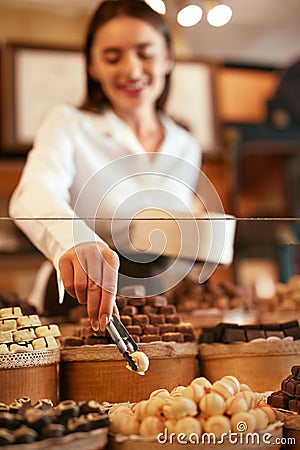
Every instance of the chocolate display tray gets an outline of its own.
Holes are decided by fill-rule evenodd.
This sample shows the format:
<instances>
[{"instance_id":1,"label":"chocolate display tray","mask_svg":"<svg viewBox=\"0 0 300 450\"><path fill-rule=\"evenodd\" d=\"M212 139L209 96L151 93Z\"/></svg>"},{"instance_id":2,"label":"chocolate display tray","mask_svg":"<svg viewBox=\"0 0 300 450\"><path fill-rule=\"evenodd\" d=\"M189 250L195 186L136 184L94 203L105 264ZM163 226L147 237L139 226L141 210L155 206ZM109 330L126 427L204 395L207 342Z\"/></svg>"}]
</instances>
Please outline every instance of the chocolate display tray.
<instances>
[{"instance_id":1,"label":"chocolate display tray","mask_svg":"<svg viewBox=\"0 0 300 450\"><path fill-rule=\"evenodd\" d=\"M67 435L63 437L59 438L52 438L39 441L32 443L27 444L11 445L3 447L7 450L76 450L100 450L104 449L108 441L108 428L100 428L102 429L95 430L88 432L79 432Z\"/></svg>"},{"instance_id":2,"label":"chocolate display tray","mask_svg":"<svg viewBox=\"0 0 300 450\"><path fill-rule=\"evenodd\" d=\"M77 401L84 401L88 398L92 398L101 403L106 402L114 403L139 401L147 398L153 390L163 387L170 390L179 385L188 385L193 379L199 375L198 358L198 345L194 343L149 343L139 344L139 349L147 354L150 362L148 371L142 376L127 369L125 360L119 352L114 344L63 348L61 352L60 377L60 395L61 399L71 398Z\"/></svg>"}]
</instances>

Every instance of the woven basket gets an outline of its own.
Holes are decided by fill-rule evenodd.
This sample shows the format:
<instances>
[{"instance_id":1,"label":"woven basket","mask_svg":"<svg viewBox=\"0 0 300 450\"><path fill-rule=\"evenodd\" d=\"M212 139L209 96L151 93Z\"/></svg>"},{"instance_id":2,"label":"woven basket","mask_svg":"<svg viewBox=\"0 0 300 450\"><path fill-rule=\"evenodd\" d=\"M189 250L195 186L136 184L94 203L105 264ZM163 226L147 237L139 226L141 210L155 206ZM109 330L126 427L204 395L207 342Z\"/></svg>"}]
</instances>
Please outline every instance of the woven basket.
<instances>
[{"instance_id":1,"label":"woven basket","mask_svg":"<svg viewBox=\"0 0 300 450\"><path fill-rule=\"evenodd\" d=\"M300 364L300 341L294 341L258 342L223 344L199 344L200 366L201 374L213 382L229 374L237 377L241 383L245 383L250 386L252 390L259 392L274 391L280 389L281 381L290 374L292 365Z\"/></svg>"},{"instance_id":2,"label":"woven basket","mask_svg":"<svg viewBox=\"0 0 300 450\"><path fill-rule=\"evenodd\" d=\"M58 371L60 356L60 349L43 349L39 350L19 351L2 354L0 356L0 402L9 404L18 398L26 396L31 398L32 403L42 398L46 398L52 400L55 405L58 401Z\"/></svg>"},{"instance_id":3,"label":"woven basket","mask_svg":"<svg viewBox=\"0 0 300 450\"><path fill-rule=\"evenodd\" d=\"M147 398L153 390L160 388L172 389L176 386L189 384L199 373L198 364L198 347L196 343L166 343L148 344L139 344L139 349L147 354L151 363L148 370L143 377L127 369L125 360L114 345L98 345L66 348L62 349L60 371L60 395L61 399L71 398L77 401L92 399L102 402L118 403L123 402L135 402Z\"/></svg>"}]
</instances>

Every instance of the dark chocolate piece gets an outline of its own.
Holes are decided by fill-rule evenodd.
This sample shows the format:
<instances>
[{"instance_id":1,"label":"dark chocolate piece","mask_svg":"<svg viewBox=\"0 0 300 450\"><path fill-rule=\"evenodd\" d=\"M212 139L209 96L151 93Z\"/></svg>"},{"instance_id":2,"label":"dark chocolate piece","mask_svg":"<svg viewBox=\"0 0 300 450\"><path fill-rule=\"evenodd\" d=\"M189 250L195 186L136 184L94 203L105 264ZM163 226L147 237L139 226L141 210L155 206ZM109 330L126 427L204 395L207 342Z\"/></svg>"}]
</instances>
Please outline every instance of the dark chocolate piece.
<instances>
[{"instance_id":1,"label":"dark chocolate piece","mask_svg":"<svg viewBox=\"0 0 300 450\"><path fill-rule=\"evenodd\" d=\"M137 307L141 307L145 305L146 305L146 301L145 297L136 297L134 298L129 298L128 301L128 305L131 305Z\"/></svg>"},{"instance_id":2,"label":"dark chocolate piece","mask_svg":"<svg viewBox=\"0 0 300 450\"><path fill-rule=\"evenodd\" d=\"M130 335L139 335L139 336L143 334L143 331L141 326L139 325L130 325L128 326L127 327L127 331L128 331Z\"/></svg>"},{"instance_id":3,"label":"dark chocolate piece","mask_svg":"<svg viewBox=\"0 0 300 450\"><path fill-rule=\"evenodd\" d=\"M68 420L70 418L77 417L79 414L79 405L73 400L65 400L63 401L62 401L58 404L56 409L57 409L59 416L59 421L63 420L64 421Z\"/></svg>"},{"instance_id":4,"label":"dark chocolate piece","mask_svg":"<svg viewBox=\"0 0 300 450\"><path fill-rule=\"evenodd\" d=\"M15 419L14 421L14 416L12 413L8 412L0 412L0 428L12 429L14 427Z\"/></svg>"},{"instance_id":5,"label":"dark chocolate piece","mask_svg":"<svg viewBox=\"0 0 300 450\"><path fill-rule=\"evenodd\" d=\"M130 325L132 325L133 321L131 316L127 315L120 315L120 319L121 321L124 325L126 327Z\"/></svg>"},{"instance_id":6,"label":"dark chocolate piece","mask_svg":"<svg viewBox=\"0 0 300 450\"><path fill-rule=\"evenodd\" d=\"M0 428L0 446L4 446L12 444L15 442L15 438L12 432L11 432L4 428Z\"/></svg>"},{"instance_id":7,"label":"dark chocolate piece","mask_svg":"<svg viewBox=\"0 0 300 450\"><path fill-rule=\"evenodd\" d=\"M85 416L81 416L79 417L72 417L68 419L67 424L67 428L69 432L89 431L90 429L90 424L86 417Z\"/></svg>"},{"instance_id":8,"label":"dark chocolate piece","mask_svg":"<svg viewBox=\"0 0 300 450\"><path fill-rule=\"evenodd\" d=\"M9 411L9 407L8 405L4 403L0 403L0 413L3 412L7 412Z\"/></svg>"},{"instance_id":9,"label":"dark chocolate piece","mask_svg":"<svg viewBox=\"0 0 300 450\"><path fill-rule=\"evenodd\" d=\"M160 328L157 326L152 325L154 324L147 324L143 326L143 334L160 334Z\"/></svg>"},{"instance_id":10,"label":"dark chocolate piece","mask_svg":"<svg viewBox=\"0 0 300 450\"><path fill-rule=\"evenodd\" d=\"M51 423L49 424L43 428L42 433L42 438L44 439L51 438L55 438L64 436L65 433L66 435L66 427L62 424L55 423Z\"/></svg>"},{"instance_id":11,"label":"dark chocolate piece","mask_svg":"<svg viewBox=\"0 0 300 450\"><path fill-rule=\"evenodd\" d=\"M285 329L284 328L284 332L285 336L292 336L295 340L300 339L300 328L298 327L291 328L293 327Z\"/></svg>"},{"instance_id":12,"label":"dark chocolate piece","mask_svg":"<svg viewBox=\"0 0 300 450\"><path fill-rule=\"evenodd\" d=\"M15 440L16 444L26 444L34 442L38 440L38 435L37 431L25 425L23 425L14 432Z\"/></svg>"},{"instance_id":13,"label":"dark chocolate piece","mask_svg":"<svg viewBox=\"0 0 300 450\"><path fill-rule=\"evenodd\" d=\"M167 315L176 314L177 310L176 311L176 306L172 304L170 304L163 306L159 307L158 313L161 314Z\"/></svg>"},{"instance_id":14,"label":"dark chocolate piece","mask_svg":"<svg viewBox=\"0 0 300 450\"><path fill-rule=\"evenodd\" d=\"M117 296L116 299L116 303L119 310L125 307L128 303L128 299L126 297L122 296Z\"/></svg>"},{"instance_id":15,"label":"dark chocolate piece","mask_svg":"<svg viewBox=\"0 0 300 450\"><path fill-rule=\"evenodd\" d=\"M300 380L300 365L295 365L291 367L291 372L293 376L293 377L299 380Z\"/></svg>"},{"instance_id":16,"label":"dark chocolate piece","mask_svg":"<svg viewBox=\"0 0 300 450\"><path fill-rule=\"evenodd\" d=\"M51 422L51 418L47 412L34 408L29 408L25 413L26 424L31 428L35 429L35 430L39 431L45 426Z\"/></svg>"},{"instance_id":17,"label":"dark chocolate piece","mask_svg":"<svg viewBox=\"0 0 300 450\"><path fill-rule=\"evenodd\" d=\"M178 332L168 332L170 333L166 333L162 334L161 339L162 337L162 341L168 342L172 342L183 343L184 341L184 337L182 333Z\"/></svg>"},{"instance_id":18,"label":"dark chocolate piece","mask_svg":"<svg viewBox=\"0 0 300 450\"><path fill-rule=\"evenodd\" d=\"M166 315L165 318L166 323L178 324L180 323L180 319L179 315L175 314L169 314L171 315Z\"/></svg>"},{"instance_id":19,"label":"dark chocolate piece","mask_svg":"<svg viewBox=\"0 0 300 450\"><path fill-rule=\"evenodd\" d=\"M142 343L147 343L152 342L161 341L162 339L160 335L148 334L150 335L142 335L140 338Z\"/></svg>"},{"instance_id":20,"label":"dark chocolate piece","mask_svg":"<svg viewBox=\"0 0 300 450\"><path fill-rule=\"evenodd\" d=\"M52 400L48 399L39 399L33 406L34 408L44 410L48 410L53 407L53 403Z\"/></svg>"},{"instance_id":21,"label":"dark chocolate piece","mask_svg":"<svg viewBox=\"0 0 300 450\"><path fill-rule=\"evenodd\" d=\"M155 307L159 307L166 306L168 303L168 301L166 297L162 295L156 295L158 296L154 296L148 297L146 301L148 305L155 306Z\"/></svg>"},{"instance_id":22,"label":"dark chocolate piece","mask_svg":"<svg viewBox=\"0 0 300 450\"><path fill-rule=\"evenodd\" d=\"M242 327L230 325L228 325L225 329L222 338L222 342L226 344L234 342L245 342L247 341L245 331Z\"/></svg>"},{"instance_id":23,"label":"dark chocolate piece","mask_svg":"<svg viewBox=\"0 0 300 450\"><path fill-rule=\"evenodd\" d=\"M79 405L80 409L80 414L83 414L104 412L104 407L98 403L99 402L93 400L89 400L89 401L84 402Z\"/></svg>"},{"instance_id":24,"label":"dark chocolate piece","mask_svg":"<svg viewBox=\"0 0 300 450\"><path fill-rule=\"evenodd\" d=\"M120 310L121 315L125 315L134 316L137 314L138 314L138 308L136 306L128 305L126 306Z\"/></svg>"},{"instance_id":25,"label":"dark chocolate piece","mask_svg":"<svg viewBox=\"0 0 300 450\"><path fill-rule=\"evenodd\" d=\"M138 314L133 317L133 324L136 325L142 325L149 324L149 317L147 315L143 314Z\"/></svg>"},{"instance_id":26,"label":"dark chocolate piece","mask_svg":"<svg viewBox=\"0 0 300 450\"><path fill-rule=\"evenodd\" d=\"M267 403L271 405L271 406L275 408L279 408L288 410L289 408L289 402L292 398L286 393L282 391L276 391L271 394L267 399Z\"/></svg>"},{"instance_id":27,"label":"dark chocolate piece","mask_svg":"<svg viewBox=\"0 0 300 450\"><path fill-rule=\"evenodd\" d=\"M166 324L161 324L157 325L159 326L160 335L161 334L169 332L175 332L176 330L176 324L164 323Z\"/></svg>"},{"instance_id":28,"label":"dark chocolate piece","mask_svg":"<svg viewBox=\"0 0 300 450\"><path fill-rule=\"evenodd\" d=\"M87 414L87 419L89 423L90 427L90 429L94 429L99 428L108 427L110 423L110 420L108 415L104 413L100 413L94 412L95 413L91 413Z\"/></svg>"},{"instance_id":29,"label":"dark chocolate piece","mask_svg":"<svg viewBox=\"0 0 300 450\"><path fill-rule=\"evenodd\" d=\"M154 325L164 324L166 320L165 316L161 314L150 314L149 316L150 322L153 326Z\"/></svg>"}]
</instances>

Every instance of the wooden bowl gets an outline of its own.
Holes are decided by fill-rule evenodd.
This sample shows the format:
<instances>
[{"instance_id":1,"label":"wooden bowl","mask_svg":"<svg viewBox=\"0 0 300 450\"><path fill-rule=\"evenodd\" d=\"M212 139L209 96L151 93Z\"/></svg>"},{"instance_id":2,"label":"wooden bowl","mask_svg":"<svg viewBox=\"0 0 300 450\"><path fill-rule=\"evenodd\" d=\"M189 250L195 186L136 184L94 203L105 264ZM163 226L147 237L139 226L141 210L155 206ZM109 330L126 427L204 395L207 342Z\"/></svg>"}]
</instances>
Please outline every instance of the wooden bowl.
<instances>
[{"instance_id":1,"label":"wooden bowl","mask_svg":"<svg viewBox=\"0 0 300 450\"><path fill-rule=\"evenodd\" d=\"M194 343L180 343L163 343L139 344L139 349L149 356L150 364L148 371L142 376L127 369L125 360L114 345L99 345L64 348L61 353L60 376L60 400L71 398L77 401L82 401L93 399L101 403L106 402L114 403L125 402L135 402L147 398L154 389L163 388L170 390L179 385L187 385L199 374L198 363L198 345Z\"/></svg>"}]
</instances>

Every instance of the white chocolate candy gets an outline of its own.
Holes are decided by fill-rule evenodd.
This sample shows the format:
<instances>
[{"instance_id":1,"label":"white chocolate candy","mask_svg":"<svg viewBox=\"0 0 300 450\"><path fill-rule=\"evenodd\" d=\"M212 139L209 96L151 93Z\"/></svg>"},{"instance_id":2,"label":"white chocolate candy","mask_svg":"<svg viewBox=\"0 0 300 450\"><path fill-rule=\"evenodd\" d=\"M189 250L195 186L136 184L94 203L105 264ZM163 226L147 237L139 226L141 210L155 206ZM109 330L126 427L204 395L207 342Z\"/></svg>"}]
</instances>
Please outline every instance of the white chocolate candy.
<instances>
[{"instance_id":1,"label":"white chocolate candy","mask_svg":"<svg viewBox=\"0 0 300 450\"><path fill-rule=\"evenodd\" d=\"M25 315L17 318L17 324L18 328L29 327L37 327L41 325L41 322L38 316L39 315Z\"/></svg>"},{"instance_id":2,"label":"white chocolate candy","mask_svg":"<svg viewBox=\"0 0 300 450\"><path fill-rule=\"evenodd\" d=\"M13 342L13 336L12 331L1 331L0 334L0 344L5 344Z\"/></svg>"},{"instance_id":3,"label":"white chocolate candy","mask_svg":"<svg viewBox=\"0 0 300 450\"><path fill-rule=\"evenodd\" d=\"M203 377L198 377L194 379L193 379L191 383L190 383L191 385L195 384L199 384L203 387L206 392L210 392L210 391L212 384L207 378Z\"/></svg>"},{"instance_id":4,"label":"white chocolate candy","mask_svg":"<svg viewBox=\"0 0 300 450\"><path fill-rule=\"evenodd\" d=\"M188 398L192 399L194 401L198 404L200 400L205 394L204 388L199 384L192 384L194 385L189 385L187 388L182 391L182 396Z\"/></svg>"},{"instance_id":5,"label":"white chocolate candy","mask_svg":"<svg viewBox=\"0 0 300 450\"><path fill-rule=\"evenodd\" d=\"M7 353L9 352L8 346L6 344L2 343L0 345L0 354Z\"/></svg>"},{"instance_id":6,"label":"white chocolate candy","mask_svg":"<svg viewBox=\"0 0 300 450\"><path fill-rule=\"evenodd\" d=\"M58 346L57 342L53 336L47 336L43 337L35 339L32 341L32 345L35 350L39 349L48 348L58 348Z\"/></svg>"},{"instance_id":7,"label":"white chocolate candy","mask_svg":"<svg viewBox=\"0 0 300 450\"><path fill-rule=\"evenodd\" d=\"M13 331L17 330L17 323L16 319L2 319L0 322L0 330L1 332L6 331Z\"/></svg>"},{"instance_id":8,"label":"white chocolate candy","mask_svg":"<svg viewBox=\"0 0 300 450\"><path fill-rule=\"evenodd\" d=\"M269 422L268 416L264 411L264 410L258 407L259 408L250 409L248 412L254 416L256 420L256 429L258 430L262 430L266 428Z\"/></svg>"},{"instance_id":9,"label":"white chocolate candy","mask_svg":"<svg viewBox=\"0 0 300 450\"><path fill-rule=\"evenodd\" d=\"M170 394L171 397L173 398L177 397L181 397L182 396L182 392L186 389L186 386L182 386L180 385L176 387L172 389L172 390Z\"/></svg>"},{"instance_id":10,"label":"white chocolate candy","mask_svg":"<svg viewBox=\"0 0 300 450\"><path fill-rule=\"evenodd\" d=\"M170 410L167 410L169 414L169 418L173 419L178 420L186 416L193 416L197 415L198 411L197 406L195 402L189 398L183 397L177 397L172 400L172 401L170 405L166 405L166 406L170 406ZM165 408L163 408L163 412L165 412Z\"/></svg>"},{"instance_id":11,"label":"white chocolate candy","mask_svg":"<svg viewBox=\"0 0 300 450\"><path fill-rule=\"evenodd\" d=\"M170 394L168 390L163 388L162 388L160 389L159 389L152 391L149 398L161 397L164 398L168 399L170 398Z\"/></svg>"},{"instance_id":12,"label":"white chocolate candy","mask_svg":"<svg viewBox=\"0 0 300 450\"><path fill-rule=\"evenodd\" d=\"M13 331L13 336L14 342L18 343L19 342L31 341L37 337L33 328L28 328L26 329L18 330L14 332Z\"/></svg>"},{"instance_id":13,"label":"white chocolate candy","mask_svg":"<svg viewBox=\"0 0 300 450\"><path fill-rule=\"evenodd\" d=\"M226 414L230 415L230 416L239 412L244 412L248 411L249 407L247 400L242 396L237 394L226 400L226 411L225 409Z\"/></svg>"},{"instance_id":14,"label":"white chocolate candy","mask_svg":"<svg viewBox=\"0 0 300 450\"><path fill-rule=\"evenodd\" d=\"M195 418L193 417L184 417L176 422L175 429L175 433L177 434L181 433L185 433L188 438L192 433L194 433L200 436L201 430L201 425L199 421Z\"/></svg>"},{"instance_id":15,"label":"white chocolate candy","mask_svg":"<svg viewBox=\"0 0 300 450\"><path fill-rule=\"evenodd\" d=\"M137 373L143 376L148 369L149 367L149 360L147 356L144 352L138 351L131 353L130 355L136 364L138 368ZM126 366L128 369L133 371L129 365L128 363Z\"/></svg>"},{"instance_id":16,"label":"white chocolate candy","mask_svg":"<svg viewBox=\"0 0 300 450\"><path fill-rule=\"evenodd\" d=\"M223 415L216 415L209 417L205 423L205 431L208 433L212 433L218 437L218 438L224 433L228 433L231 428L231 424L229 418Z\"/></svg>"},{"instance_id":17,"label":"white chocolate candy","mask_svg":"<svg viewBox=\"0 0 300 450\"><path fill-rule=\"evenodd\" d=\"M240 391L240 389L241 385L239 381L235 376L227 375L223 377L222 376L221 380L226 380L228 382L233 384L234 389L234 393L236 393Z\"/></svg>"},{"instance_id":18,"label":"white chocolate candy","mask_svg":"<svg viewBox=\"0 0 300 450\"><path fill-rule=\"evenodd\" d=\"M263 410L268 417L268 423L272 423L276 422L277 418L276 417L276 412L274 408L271 405L267 404L261 404L263 405L259 405L258 407Z\"/></svg>"},{"instance_id":19,"label":"white chocolate candy","mask_svg":"<svg viewBox=\"0 0 300 450\"><path fill-rule=\"evenodd\" d=\"M221 395L225 400L234 395L235 391L235 387L234 386L230 381L226 381L225 379L221 379L214 382L211 388L211 392L215 392Z\"/></svg>"},{"instance_id":20,"label":"white chocolate candy","mask_svg":"<svg viewBox=\"0 0 300 450\"><path fill-rule=\"evenodd\" d=\"M22 314L21 308L16 306L17 307L13 307L1 308L0 311L0 318L16 318L23 315Z\"/></svg>"},{"instance_id":21,"label":"white chocolate candy","mask_svg":"<svg viewBox=\"0 0 300 450\"><path fill-rule=\"evenodd\" d=\"M135 416L127 413L119 413L112 416L111 419L110 427L110 431L117 434L121 434L126 436L139 434L139 430L140 426L139 422Z\"/></svg>"},{"instance_id":22,"label":"white chocolate candy","mask_svg":"<svg viewBox=\"0 0 300 450\"><path fill-rule=\"evenodd\" d=\"M26 343L26 345L19 345L22 343L16 344L18 343L14 343L10 345L10 351L20 350L25 351L34 349L33 348L33 347L30 343Z\"/></svg>"},{"instance_id":23,"label":"white chocolate candy","mask_svg":"<svg viewBox=\"0 0 300 450\"><path fill-rule=\"evenodd\" d=\"M142 422L140 426L140 435L144 437L155 437L164 430L164 424L162 419L161 418L149 416L145 418Z\"/></svg>"},{"instance_id":24,"label":"white chocolate candy","mask_svg":"<svg viewBox=\"0 0 300 450\"><path fill-rule=\"evenodd\" d=\"M206 416L208 417L214 415L222 415L225 411L226 406L224 398L219 394L215 392L210 392L202 397L199 404L201 412Z\"/></svg>"},{"instance_id":25,"label":"white chocolate candy","mask_svg":"<svg viewBox=\"0 0 300 450\"><path fill-rule=\"evenodd\" d=\"M51 325L45 325L38 327L35 329L36 335L37 337L41 337L50 336L57 337L61 336L61 334L58 325L54 324L49 324Z\"/></svg>"},{"instance_id":26,"label":"white chocolate candy","mask_svg":"<svg viewBox=\"0 0 300 450\"><path fill-rule=\"evenodd\" d=\"M256 419L253 415L248 412L241 412L234 414L231 418L231 427L232 431L245 434L253 432L256 428Z\"/></svg>"}]
</instances>

